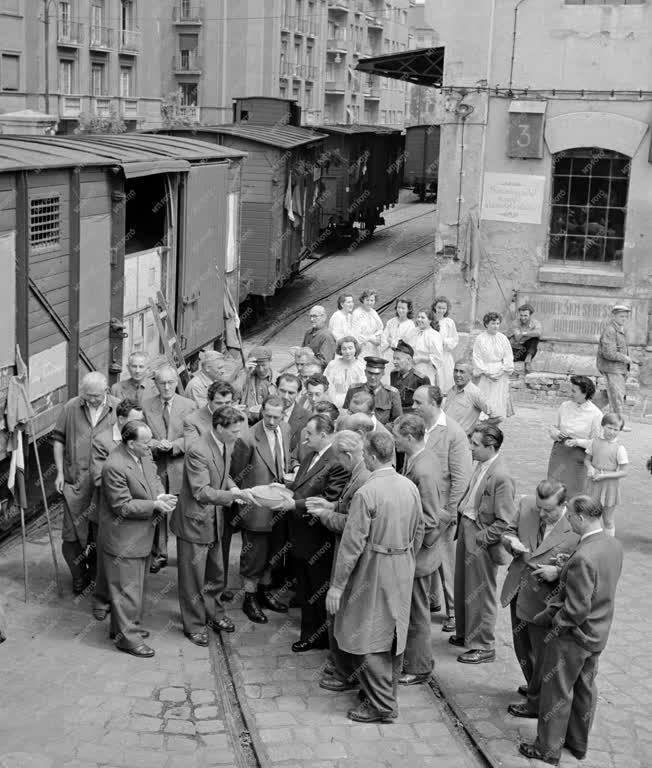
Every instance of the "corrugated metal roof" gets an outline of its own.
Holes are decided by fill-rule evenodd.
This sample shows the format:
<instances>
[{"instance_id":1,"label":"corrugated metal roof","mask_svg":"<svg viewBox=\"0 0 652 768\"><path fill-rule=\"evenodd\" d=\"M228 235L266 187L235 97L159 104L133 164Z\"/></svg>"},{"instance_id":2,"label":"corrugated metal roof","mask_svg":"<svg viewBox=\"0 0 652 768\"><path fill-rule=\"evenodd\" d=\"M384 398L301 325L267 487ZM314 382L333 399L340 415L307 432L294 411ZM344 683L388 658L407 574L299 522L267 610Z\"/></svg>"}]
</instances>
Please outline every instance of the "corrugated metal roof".
<instances>
[{"instance_id":1,"label":"corrugated metal roof","mask_svg":"<svg viewBox=\"0 0 652 768\"><path fill-rule=\"evenodd\" d=\"M286 125L267 125L244 122L221 125L209 126L201 126L196 129L197 134L202 132L229 135L284 149L290 149L326 139L326 134L316 132L310 129Z\"/></svg>"},{"instance_id":2,"label":"corrugated metal roof","mask_svg":"<svg viewBox=\"0 0 652 768\"><path fill-rule=\"evenodd\" d=\"M419 49L412 49L359 60L355 69L391 78L437 88L441 87L443 79L443 71L445 50L444 46Z\"/></svg>"},{"instance_id":3,"label":"corrugated metal roof","mask_svg":"<svg viewBox=\"0 0 652 768\"><path fill-rule=\"evenodd\" d=\"M58 136L0 136L0 172L9 171L52 168L117 165L122 167L126 177L143 176L158 173L188 170L192 162L211 160L215 161L245 157L246 153L218 145L186 138L128 133L112 135Z\"/></svg>"},{"instance_id":4,"label":"corrugated metal roof","mask_svg":"<svg viewBox=\"0 0 652 768\"><path fill-rule=\"evenodd\" d=\"M328 124L326 125L319 125L318 129L327 133L352 134L364 133L365 134L400 134L403 129L393 128L388 126L378 125L350 124Z\"/></svg>"}]
</instances>

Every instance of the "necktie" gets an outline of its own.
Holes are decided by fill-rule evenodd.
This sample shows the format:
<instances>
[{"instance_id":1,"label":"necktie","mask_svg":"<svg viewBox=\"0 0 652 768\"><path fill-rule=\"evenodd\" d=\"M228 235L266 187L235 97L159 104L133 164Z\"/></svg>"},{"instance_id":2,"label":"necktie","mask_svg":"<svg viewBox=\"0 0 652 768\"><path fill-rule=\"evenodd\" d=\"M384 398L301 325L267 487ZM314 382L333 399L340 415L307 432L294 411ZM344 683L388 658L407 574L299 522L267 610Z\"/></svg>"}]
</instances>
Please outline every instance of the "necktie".
<instances>
[{"instance_id":1,"label":"necktie","mask_svg":"<svg viewBox=\"0 0 652 768\"><path fill-rule=\"evenodd\" d=\"M168 437L169 429L169 402L165 402L163 405L162 416L165 428L166 434L166 438Z\"/></svg>"},{"instance_id":2,"label":"necktie","mask_svg":"<svg viewBox=\"0 0 652 768\"><path fill-rule=\"evenodd\" d=\"M279 440L278 431L275 431L274 460L275 458L275 468L277 480L281 481L283 476L282 448Z\"/></svg>"},{"instance_id":3,"label":"necktie","mask_svg":"<svg viewBox=\"0 0 652 768\"><path fill-rule=\"evenodd\" d=\"M546 528L546 523L542 521L539 526L537 538L537 547L541 544L544 538L544 536Z\"/></svg>"}]
</instances>

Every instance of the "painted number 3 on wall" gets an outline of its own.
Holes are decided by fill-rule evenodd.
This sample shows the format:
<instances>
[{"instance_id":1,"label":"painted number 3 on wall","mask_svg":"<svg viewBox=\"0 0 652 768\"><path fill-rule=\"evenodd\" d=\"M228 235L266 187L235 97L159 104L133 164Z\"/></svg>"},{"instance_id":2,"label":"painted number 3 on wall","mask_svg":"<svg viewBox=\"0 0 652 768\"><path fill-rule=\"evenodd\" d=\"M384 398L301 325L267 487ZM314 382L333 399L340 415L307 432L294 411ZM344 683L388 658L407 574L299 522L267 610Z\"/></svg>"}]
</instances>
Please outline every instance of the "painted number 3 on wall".
<instances>
[{"instance_id":1,"label":"painted number 3 on wall","mask_svg":"<svg viewBox=\"0 0 652 768\"><path fill-rule=\"evenodd\" d=\"M519 147L528 147L531 143L530 127L529 123L518 123L519 134L516 142Z\"/></svg>"}]
</instances>

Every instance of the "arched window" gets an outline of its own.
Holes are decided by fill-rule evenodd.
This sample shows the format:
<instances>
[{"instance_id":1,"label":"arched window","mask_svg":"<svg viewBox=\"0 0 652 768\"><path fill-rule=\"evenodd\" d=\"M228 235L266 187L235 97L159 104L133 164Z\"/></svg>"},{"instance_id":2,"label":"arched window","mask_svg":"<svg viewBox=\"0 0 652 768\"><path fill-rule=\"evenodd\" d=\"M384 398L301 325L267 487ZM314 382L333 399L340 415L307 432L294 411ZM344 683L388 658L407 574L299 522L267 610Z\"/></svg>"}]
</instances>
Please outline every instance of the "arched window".
<instances>
[{"instance_id":1,"label":"arched window","mask_svg":"<svg viewBox=\"0 0 652 768\"><path fill-rule=\"evenodd\" d=\"M553 156L552 196L548 255L550 259L574 262L622 262L630 168L631 158L617 152L594 147L563 150Z\"/></svg>"}]
</instances>

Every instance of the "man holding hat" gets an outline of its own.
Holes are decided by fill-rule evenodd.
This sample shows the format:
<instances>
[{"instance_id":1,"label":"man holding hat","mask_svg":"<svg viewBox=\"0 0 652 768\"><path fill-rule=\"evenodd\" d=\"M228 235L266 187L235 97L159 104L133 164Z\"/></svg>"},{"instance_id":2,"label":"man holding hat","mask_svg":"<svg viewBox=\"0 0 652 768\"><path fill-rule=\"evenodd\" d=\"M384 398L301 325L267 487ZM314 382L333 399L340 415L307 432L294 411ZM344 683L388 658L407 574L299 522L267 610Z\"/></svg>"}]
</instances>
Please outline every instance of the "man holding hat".
<instances>
[{"instance_id":1,"label":"man holding hat","mask_svg":"<svg viewBox=\"0 0 652 768\"><path fill-rule=\"evenodd\" d=\"M259 420L262 405L268 395L276 393L273 383L273 376L271 368L272 349L262 346L256 346L249 352L246 364L246 378L243 388L241 402L245 407L250 425Z\"/></svg>"},{"instance_id":2,"label":"man holding hat","mask_svg":"<svg viewBox=\"0 0 652 768\"><path fill-rule=\"evenodd\" d=\"M388 361L382 358L368 355L365 359L366 365L365 369L366 383L355 385L349 388L344 401L343 408L348 410L351 399L355 392L366 390L374 395L375 415L379 422L384 425L394 420L403 414L399 392L394 386L383 385L381 380Z\"/></svg>"},{"instance_id":3,"label":"man holding hat","mask_svg":"<svg viewBox=\"0 0 652 768\"><path fill-rule=\"evenodd\" d=\"M624 418L624 407L626 378L632 362L629 352L625 332L625 324L629 318L631 310L626 304L616 304L612 309L612 317L604 326L599 340L596 363L597 370L605 377L609 404L612 412ZM623 427L624 431L631 431L630 427Z\"/></svg>"},{"instance_id":4,"label":"man holding hat","mask_svg":"<svg viewBox=\"0 0 652 768\"><path fill-rule=\"evenodd\" d=\"M403 413L412 413L413 395L417 388L430 385L429 379L418 375L414 369L414 349L407 343L400 338L394 350L393 359L394 370L390 374L390 382L399 392Z\"/></svg>"}]
</instances>

